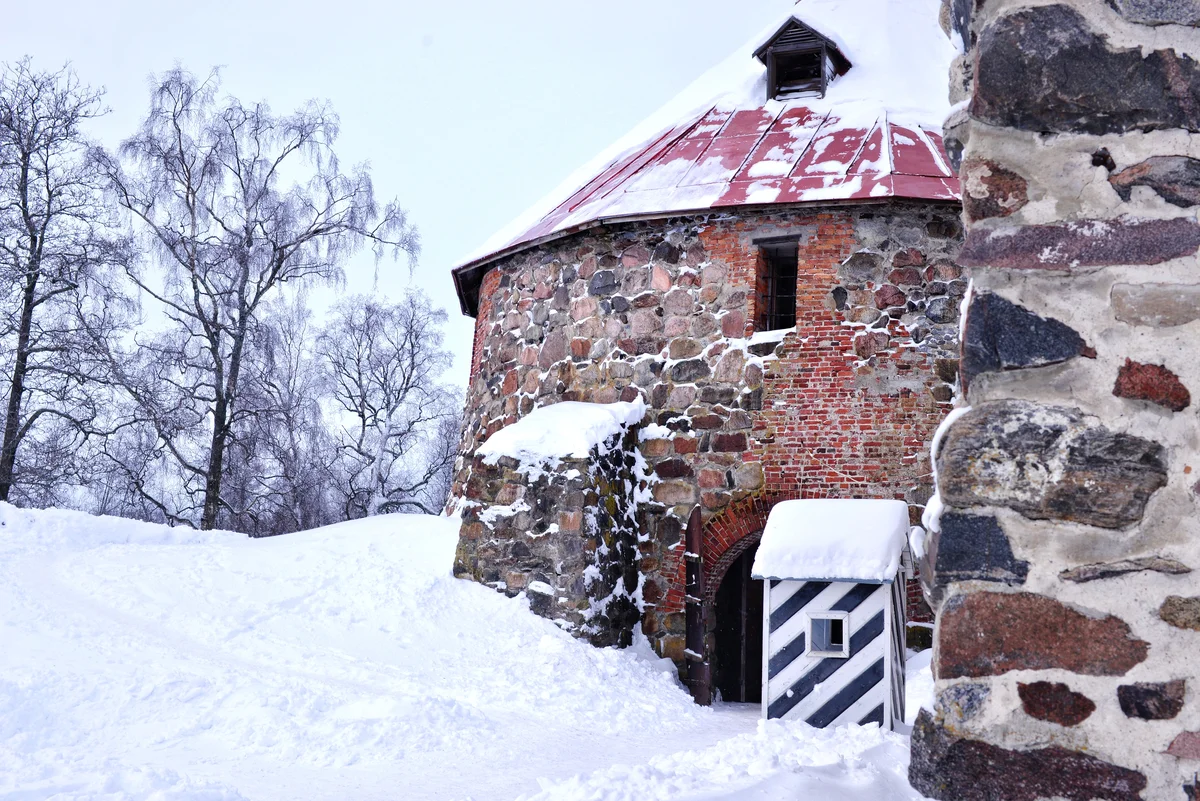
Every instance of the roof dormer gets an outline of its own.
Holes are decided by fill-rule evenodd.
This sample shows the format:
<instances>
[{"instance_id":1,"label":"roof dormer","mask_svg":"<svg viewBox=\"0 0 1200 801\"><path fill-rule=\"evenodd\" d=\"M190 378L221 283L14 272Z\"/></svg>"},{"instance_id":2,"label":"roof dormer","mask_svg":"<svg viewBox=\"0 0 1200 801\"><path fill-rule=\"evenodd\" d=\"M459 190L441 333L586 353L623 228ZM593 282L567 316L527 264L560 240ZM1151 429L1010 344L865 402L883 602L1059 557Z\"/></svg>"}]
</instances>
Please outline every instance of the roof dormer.
<instances>
[{"instance_id":1,"label":"roof dormer","mask_svg":"<svg viewBox=\"0 0 1200 801\"><path fill-rule=\"evenodd\" d=\"M834 78L845 73L852 65L832 41L795 18L791 18L753 53L767 68L768 99L784 99L807 96L824 96L827 88Z\"/></svg>"}]
</instances>

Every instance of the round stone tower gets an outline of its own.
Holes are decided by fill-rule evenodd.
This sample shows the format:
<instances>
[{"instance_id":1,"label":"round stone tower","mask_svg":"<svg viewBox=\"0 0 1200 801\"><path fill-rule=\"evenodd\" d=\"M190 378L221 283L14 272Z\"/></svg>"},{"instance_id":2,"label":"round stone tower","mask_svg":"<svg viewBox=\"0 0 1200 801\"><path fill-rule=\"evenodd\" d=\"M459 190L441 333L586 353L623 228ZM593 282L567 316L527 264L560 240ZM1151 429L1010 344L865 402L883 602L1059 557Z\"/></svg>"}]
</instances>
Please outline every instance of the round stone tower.
<instances>
[{"instance_id":1,"label":"round stone tower","mask_svg":"<svg viewBox=\"0 0 1200 801\"><path fill-rule=\"evenodd\" d=\"M909 501L915 523L932 488L928 441L950 404L956 382L959 308L968 286L956 261L961 239L959 189L937 132L947 111L945 77L955 49L938 25L938 0L865 0L851 7L835 0L806 0L615 147L576 185L546 202L453 273L464 312L476 318L470 387L454 495L463 520L455 574L528 596L534 609L600 644L625 643L639 630L667 657L709 659L724 696L752 700L761 659L762 592L750 578L750 562L771 505L791 498L894 498ZM559 401L645 404L641 423L621 430L585 458L566 458L533 470L513 458L481 458L475 452L495 432ZM685 525L695 507L702 509L701 592L706 654L685 655Z\"/></svg>"}]
</instances>

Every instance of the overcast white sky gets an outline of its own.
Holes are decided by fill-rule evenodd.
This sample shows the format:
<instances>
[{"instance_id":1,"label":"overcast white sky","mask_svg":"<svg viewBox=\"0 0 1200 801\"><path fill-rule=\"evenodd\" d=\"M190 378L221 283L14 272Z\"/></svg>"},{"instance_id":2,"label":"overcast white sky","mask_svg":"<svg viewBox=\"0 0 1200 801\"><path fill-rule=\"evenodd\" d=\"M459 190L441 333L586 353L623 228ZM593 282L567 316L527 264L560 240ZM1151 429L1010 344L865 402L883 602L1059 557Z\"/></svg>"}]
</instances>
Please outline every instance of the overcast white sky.
<instances>
[{"instance_id":1,"label":"overcast white sky","mask_svg":"<svg viewBox=\"0 0 1200 801\"><path fill-rule=\"evenodd\" d=\"M483 241L788 8L792 0L609 0L603 3L526 0L502 3L251 0L182 3L158 0L59 0L6 4L0 35L0 61L32 56L37 67L50 69L70 60L85 83L105 87L111 112L93 134L109 147L133 132L147 108L149 76L178 62L199 74L221 65L224 89L246 101L266 99L276 111L287 112L311 97L331 101L343 124L337 152L345 164L369 160L380 199L398 197L420 231L424 250L412 280L449 312L448 343L456 355L453 379L465 384L472 322L459 314L449 270ZM377 291L397 297L409 281L406 265L383 262ZM374 277L374 261L365 256L348 266L346 291L369 291Z\"/></svg>"}]
</instances>

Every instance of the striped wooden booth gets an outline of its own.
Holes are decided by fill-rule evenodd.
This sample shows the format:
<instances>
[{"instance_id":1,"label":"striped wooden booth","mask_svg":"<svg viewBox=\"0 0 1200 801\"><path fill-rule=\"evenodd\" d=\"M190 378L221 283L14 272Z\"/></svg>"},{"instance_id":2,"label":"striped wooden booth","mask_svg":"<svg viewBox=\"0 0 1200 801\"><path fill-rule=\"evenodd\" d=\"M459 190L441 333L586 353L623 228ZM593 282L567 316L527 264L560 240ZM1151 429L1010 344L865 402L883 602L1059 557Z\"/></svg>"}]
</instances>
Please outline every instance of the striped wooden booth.
<instances>
[{"instance_id":1,"label":"striped wooden booth","mask_svg":"<svg viewBox=\"0 0 1200 801\"><path fill-rule=\"evenodd\" d=\"M905 502L885 500L806 500L781 502L772 510L754 563L753 576L764 580L763 714L768 718L801 719L815 726L876 723L890 729L903 722L905 709L905 600L902 555L907 542L908 512Z\"/></svg>"}]
</instances>

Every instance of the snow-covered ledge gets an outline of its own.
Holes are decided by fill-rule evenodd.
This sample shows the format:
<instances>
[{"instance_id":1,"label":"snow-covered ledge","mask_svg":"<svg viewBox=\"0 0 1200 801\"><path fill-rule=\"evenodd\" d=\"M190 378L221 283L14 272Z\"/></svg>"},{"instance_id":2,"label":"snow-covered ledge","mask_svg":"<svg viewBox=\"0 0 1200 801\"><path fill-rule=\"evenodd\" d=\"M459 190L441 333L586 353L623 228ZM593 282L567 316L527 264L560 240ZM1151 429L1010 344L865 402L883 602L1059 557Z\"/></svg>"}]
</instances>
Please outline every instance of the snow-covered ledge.
<instances>
[{"instance_id":1,"label":"snow-covered ledge","mask_svg":"<svg viewBox=\"0 0 1200 801\"><path fill-rule=\"evenodd\" d=\"M637 446L640 435L654 436L655 425L639 429L648 408L640 397L634 401L605 404L564 402L536 409L523 418L495 432L475 453L470 475L458 504L463 519L455 565L455 575L484 583L510 595L525 593L533 610L598 644L627 645L642 614L638 506L650 499L651 478Z\"/></svg>"}]
</instances>

